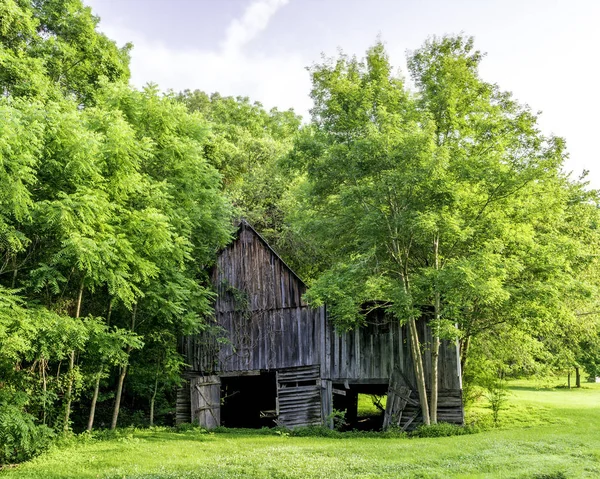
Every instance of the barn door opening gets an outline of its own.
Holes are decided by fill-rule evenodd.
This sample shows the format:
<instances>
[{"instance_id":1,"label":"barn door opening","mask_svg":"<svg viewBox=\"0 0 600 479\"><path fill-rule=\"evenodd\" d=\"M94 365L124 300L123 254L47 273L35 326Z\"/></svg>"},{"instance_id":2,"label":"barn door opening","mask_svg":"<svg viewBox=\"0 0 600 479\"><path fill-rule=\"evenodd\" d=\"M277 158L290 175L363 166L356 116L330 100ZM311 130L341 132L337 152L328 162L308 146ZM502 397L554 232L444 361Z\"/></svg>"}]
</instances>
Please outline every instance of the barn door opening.
<instances>
[{"instance_id":1,"label":"barn door opening","mask_svg":"<svg viewBox=\"0 0 600 479\"><path fill-rule=\"evenodd\" d=\"M276 377L274 372L261 372L257 371L241 376L229 376L221 377L221 392L222 396L221 415L221 425L228 427L251 428L275 427L277 418L276 405Z\"/></svg>"},{"instance_id":2,"label":"barn door opening","mask_svg":"<svg viewBox=\"0 0 600 479\"><path fill-rule=\"evenodd\" d=\"M209 376L200 376L191 378L190 383L190 406L192 423L196 423L208 429L214 428L220 426L220 381L218 376L211 375Z\"/></svg>"},{"instance_id":3,"label":"barn door opening","mask_svg":"<svg viewBox=\"0 0 600 479\"><path fill-rule=\"evenodd\" d=\"M382 429L384 416L383 411L385 407L385 395L388 385L383 383L364 384L340 383L334 383L332 388L333 396L333 408L337 411L343 413L343 417L334 418L334 426L343 430L377 431Z\"/></svg>"}]
</instances>

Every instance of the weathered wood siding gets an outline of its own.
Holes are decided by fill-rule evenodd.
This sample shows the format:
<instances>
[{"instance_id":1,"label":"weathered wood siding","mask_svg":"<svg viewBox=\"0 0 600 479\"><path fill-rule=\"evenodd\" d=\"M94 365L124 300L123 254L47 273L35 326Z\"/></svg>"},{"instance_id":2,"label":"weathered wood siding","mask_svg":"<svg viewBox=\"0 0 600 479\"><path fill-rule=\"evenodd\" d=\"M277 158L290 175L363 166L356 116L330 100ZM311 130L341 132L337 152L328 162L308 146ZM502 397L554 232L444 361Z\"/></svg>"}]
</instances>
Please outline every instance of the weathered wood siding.
<instances>
[{"instance_id":1,"label":"weathered wood siding","mask_svg":"<svg viewBox=\"0 0 600 479\"><path fill-rule=\"evenodd\" d=\"M331 381L335 384L387 384L395 370L401 371L412 400L405 406L399 426L410 430L422 423L422 419L410 346L407 327L379 312L363 327L347 332L339 333L329 324L330 353L328 357ZM464 424L464 410L462 404L462 385L458 349L456 341L441 341L438 369L438 421L459 424ZM426 320L417 321L417 327L421 344L428 346L431 341L431 331L426 325ZM426 386L429 394L431 383L431 356L425 351L423 355L424 369L426 373Z\"/></svg>"},{"instance_id":2,"label":"weathered wood siding","mask_svg":"<svg viewBox=\"0 0 600 479\"><path fill-rule=\"evenodd\" d=\"M318 365L277 370L277 404L278 424L291 428L296 427L322 424L321 386L320 369Z\"/></svg>"},{"instance_id":3,"label":"weathered wood siding","mask_svg":"<svg viewBox=\"0 0 600 479\"><path fill-rule=\"evenodd\" d=\"M349 383L373 382L387 383L396 367L400 369L412 385L416 383L406 326L400 326L399 322L380 314L374 321L352 331L339 333L333 330L333 326L329 324L331 343L330 350L331 378L334 382ZM456 343L451 341L442 341L439 359L439 389L462 389L461 383L458 352ZM417 326L422 344L427 345L431 342L431 334L424 321L418 321ZM430 354L423 354L424 366L425 371L431 371ZM430 375L426 374L426 386L430 388ZM416 386L410 388L416 391Z\"/></svg>"},{"instance_id":4,"label":"weathered wood siding","mask_svg":"<svg viewBox=\"0 0 600 479\"><path fill-rule=\"evenodd\" d=\"M417 397L412 361L407 335L407 329L378 310L368 319L366 325L349 332L338 332L328 320L325 307L312 309L301 299L307 287L251 226L242 221L237 239L220 253L211 278L217 293L214 319L209 324L209 333L183 339L182 347L190 368L189 377L211 374L241 375L245 372L275 370L282 374L286 368L318 367L320 380L314 387L319 395L310 396L311 415L320 401L319 417L322 422L332 411L332 387L336 384L387 384L395 369L400 370L412 392L410 397ZM444 341L440 349L439 364L439 420L460 423L463 419L459 355L456 343ZM418 407L408 403L403 413L402 423L413 415L415 424L419 422ZM422 344L427 345L431 338L423 320L417 323ZM431 364L429 354L423 354L427 385L429 389ZM178 400L183 418L186 403L183 397ZM303 391L299 390L295 396L301 398ZM283 397L292 391L282 391Z\"/></svg>"},{"instance_id":5,"label":"weathered wood siding","mask_svg":"<svg viewBox=\"0 0 600 479\"><path fill-rule=\"evenodd\" d=\"M187 338L185 345L186 354L192 370L205 372L222 371L268 370L318 364L322 361L320 348L325 322L325 308L312 309L301 299L307 287L248 224L242 223L236 240L220 254L212 274L212 280L218 295L215 307L215 317L210 331L219 335L219 340L210 334Z\"/></svg>"},{"instance_id":6,"label":"weathered wood siding","mask_svg":"<svg viewBox=\"0 0 600 479\"><path fill-rule=\"evenodd\" d=\"M190 386L189 381L184 381L178 389L177 391L176 406L176 424L189 423L191 422L191 399Z\"/></svg>"},{"instance_id":7,"label":"weathered wood siding","mask_svg":"<svg viewBox=\"0 0 600 479\"><path fill-rule=\"evenodd\" d=\"M447 422L460 425L464 423L464 412L462 402L462 390L458 389L449 390L447 389L442 389L438 391L438 422ZM419 397L417 391L412 391L411 398L415 403L406 405L400 426L409 430L422 423L422 419L420 406L414 404L419 402ZM409 427L406 426L406 421L415 416L414 423ZM430 394L428 389L427 395Z\"/></svg>"},{"instance_id":8,"label":"weathered wood siding","mask_svg":"<svg viewBox=\"0 0 600 479\"><path fill-rule=\"evenodd\" d=\"M319 364L320 360L319 338L324 325L324 312L322 308L316 310L305 306L280 310L240 312L232 311L217 313L216 326L218 326L219 340L209 338L205 335L186 339L188 362L194 371L224 371L267 370L311 364Z\"/></svg>"},{"instance_id":9,"label":"weathered wood siding","mask_svg":"<svg viewBox=\"0 0 600 479\"><path fill-rule=\"evenodd\" d=\"M191 416L191 422L199 424L207 429L211 429L220 426L220 378L216 375L198 376L190 378Z\"/></svg>"},{"instance_id":10,"label":"weathered wood siding","mask_svg":"<svg viewBox=\"0 0 600 479\"><path fill-rule=\"evenodd\" d=\"M249 301L248 309L252 311L266 311L291 308L307 305L302 299L307 287L271 248L263 238L245 223L242 223L238 233L238 239L220 253L216 266L213 271L212 280L217 289L218 297L215 307L217 313L235 311L239 310L240 306L239 301L236 297L235 290L243 292Z\"/></svg>"}]
</instances>

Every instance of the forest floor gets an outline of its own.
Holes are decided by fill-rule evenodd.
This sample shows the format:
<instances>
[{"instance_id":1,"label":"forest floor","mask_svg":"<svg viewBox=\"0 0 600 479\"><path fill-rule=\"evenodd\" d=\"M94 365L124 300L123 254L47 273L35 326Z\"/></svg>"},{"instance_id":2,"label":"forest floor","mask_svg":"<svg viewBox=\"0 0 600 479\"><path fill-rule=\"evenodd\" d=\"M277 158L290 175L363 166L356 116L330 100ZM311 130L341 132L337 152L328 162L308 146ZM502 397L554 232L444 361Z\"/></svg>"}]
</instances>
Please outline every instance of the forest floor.
<instances>
[{"instance_id":1,"label":"forest floor","mask_svg":"<svg viewBox=\"0 0 600 479\"><path fill-rule=\"evenodd\" d=\"M112 439L79 438L67 447L56 448L26 464L0 472L0 479L109 478L203 478L438 478L459 477L559 479L581 477L600 478L600 384L583 384L581 389L554 388L528 381L515 381L510 384L507 409L500 411L500 426L478 433L458 436L431 438L395 438L347 434L340 437L295 437L281 431L227 430L213 434L196 429L176 433L166 429L142 430L122 430ZM491 413L483 400L468 410L467 422L489 423Z\"/></svg>"}]
</instances>

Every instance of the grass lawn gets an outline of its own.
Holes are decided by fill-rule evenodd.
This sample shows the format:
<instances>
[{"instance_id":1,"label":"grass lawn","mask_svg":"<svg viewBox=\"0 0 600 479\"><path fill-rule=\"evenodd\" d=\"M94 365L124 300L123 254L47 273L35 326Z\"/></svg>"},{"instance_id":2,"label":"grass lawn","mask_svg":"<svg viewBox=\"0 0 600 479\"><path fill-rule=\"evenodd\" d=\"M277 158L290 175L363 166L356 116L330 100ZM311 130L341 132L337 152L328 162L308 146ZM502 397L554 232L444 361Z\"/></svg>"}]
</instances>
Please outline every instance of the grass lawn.
<instances>
[{"instance_id":1,"label":"grass lawn","mask_svg":"<svg viewBox=\"0 0 600 479\"><path fill-rule=\"evenodd\" d=\"M500 427L476 434L437 438L395 438L346 436L342 438L312 437L291 437L284 433L248 431L210 433L194 430L179 433L157 430L124 431L119 438L108 440L81 440L68 447L54 450L22 466L0 472L0 478L38 478L42 479L65 478L203 478L445 478L449 477L522 478L554 479L583 477L600 478L600 384L585 384L582 389L536 389L534 382L511 382L508 410L502 411ZM467 421L489 421L490 411L480 405L470 409Z\"/></svg>"}]
</instances>

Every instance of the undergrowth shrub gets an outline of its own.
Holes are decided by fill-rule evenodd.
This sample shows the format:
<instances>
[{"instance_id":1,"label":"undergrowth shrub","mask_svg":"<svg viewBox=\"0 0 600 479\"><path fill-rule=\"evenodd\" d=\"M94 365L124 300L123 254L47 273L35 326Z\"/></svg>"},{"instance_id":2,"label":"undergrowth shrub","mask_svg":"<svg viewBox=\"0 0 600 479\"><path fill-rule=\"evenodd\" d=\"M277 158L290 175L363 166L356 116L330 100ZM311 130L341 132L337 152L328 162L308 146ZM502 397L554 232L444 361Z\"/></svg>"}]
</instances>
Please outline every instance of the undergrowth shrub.
<instances>
[{"instance_id":1,"label":"undergrowth shrub","mask_svg":"<svg viewBox=\"0 0 600 479\"><path fill-rule=\"evenodd\" d=\"M508 392L506 383L503 379L495 378L486 384L486 391L485 396L489 403L489 407L492 411L492 416L495 427L499 425L499 414L501 410L506 408L507 398Z\"/></svg>"},{"instance_id":2,"label":"undergrowth shrub","mask_svg":"<svg viewBox=\"0 0 600 479\"><path fill-rule=\"evenodd\" d=\"M294 437L324 437L337 439L358 438L396 438L407 437L407 433L398 429L390 429L387 431L361 431L357 430L347 431L340 431L323 426L308 426L306 427L299 427L289 431L290 435Z\"/></svg>"},{"instance_id":3,"label":"undergrowth shrub","mask_svg":"<svg viewBox=\"0 0 600 479\"><path fill-rule=\"evenodd\" d=\"M461 426L449 423L441 422L437 424L427 425L419 425L414 431L410 433L411 437L431 438L432 437L444 437L471 434L477 432L476 428L472 426Z\"/></svg>"},{"instance_id":4,"label":"undergrowth shrub","mask_svg":"<svg viewBox=\"0 0 600 479\"><path fill-rule=\"evenodd\" d=\"M549 473L534 474L533 479L567 479L567 477L565 473L561 471L558 471Z\"/></svg>"},{"instance_id":5,"label":"undergrowth shrub","mask_svg":"<svg viewBox=\"0 0 600 479\"><path fill-rule=\"evenodd\" d=\"M21 462L27 460L44 451L50 446L54 433L48 426L36 424L34 416L27 413L23 408L27 403L27 396L22 393L0 392L0 465Z\"/></svg>"},{"instance_id":6,"label":"undergrowth shrub","mask_svg":"<svg viewBox=\"0 0 600 479\"><path fill-rule=\"evenodd\" d=\"M180 432L185 432L198 430L203 428L196 423L180 423L175 426L175 431Z\"/></svg>"}]
</instances>

